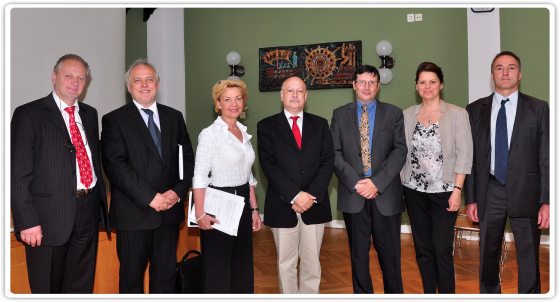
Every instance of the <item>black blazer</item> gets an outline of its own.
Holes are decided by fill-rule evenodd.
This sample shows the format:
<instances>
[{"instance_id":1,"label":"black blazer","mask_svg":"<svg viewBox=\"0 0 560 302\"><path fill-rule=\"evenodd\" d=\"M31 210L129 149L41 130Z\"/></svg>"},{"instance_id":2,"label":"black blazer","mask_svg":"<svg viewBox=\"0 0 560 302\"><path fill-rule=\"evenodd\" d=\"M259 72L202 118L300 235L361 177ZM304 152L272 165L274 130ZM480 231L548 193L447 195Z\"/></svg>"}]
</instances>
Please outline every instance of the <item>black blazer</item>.
<instances>
[{"instance_id":1,"label":"black blazer","mask_svg":"<svg viewBox=\"0 0 560 302\"><path fill-rule=\"evenodd\" d=\"M258 149L260 164L268 182L268 186L265 200L264 219L264 224L270 227L283 228L295 227L298 223L296 213L292 208L291 202L300 191L304 191L316 197L316 203L308 210L301 214L303 222L308 225L330 222L332 218L330 203L327 188L332 177L334 156L332 141L328 127L328 123L324 118L304 112L303 117L302 142L300 151L283 110L281 113L271 116L260 121L257 125Z\"/></svg>"},{"instance_id":2,"label":"black blazer","mask_svg":"<svg viewBox=\"0 0 560 302\"><path fill-rule=\"evenodd\" d=\"M400 178L399 176L407 155L407 150L404 128L404 117L401 109L391 104L380 102L378 99L374 124L374 130L371 147L371 163L372 175L371 180L379 190L375 203L383 216L390 216L402 213L405 209ZM334 110L330 130L332 134L335 153L334 173L338 178L338 210L347 213L357 213L361 211L366 199L353 190L358 181L365 178L362 161L358 118L357 113L357 101L353 101Z\"/></svg>"},{"instance_id":3,"label":"black blazer","mask_svg":"<svg viewBox=\"0 0 560 302\"><path fill-rule=\"evenodd\" d=\"M59 246L65 243L69 238L73 228L75 212L77 184L76 173L76 152L72 145L71 139L61 114L51 93L44 98L22 105L15 109L11 123L11 206L15 233L41 224L43 237L42 244L50 246ZM96 109L83 103L78 103L80 117L82 121L92 158L93 168L97 178L97 187L102 198L101 203L101 218L100 227L106 229L110 238L110 226L107 217L107 208L106 191L100 161L98 119Z\"/></svg>"},{"instance_id":4,"label":"black blazer","mask_svg":"<svg viewBox=\"0 0 560 302\"><path fill-rule=\"evenodd\" d=\"M519 93L516 115L509 151L506 187L506 195L508 214L512 217L537 217L541 204L549 204L549 113L548 103L525 94ZM467 204L477 203L478 215L479 219L484 218L491 159L491 114L493 94L467 105L466 109L469 115L473 139L474 153L472 171L466 178L465 185L465 199Z\"/></svg>"},{"instance_id":5,"label":"black blazer","mask_svg":"<svg viewBox=\"0 0 560 302\"><path fill-rule=\"evenodd\" d=\"M157 148L141 115L135 104L131 102L103 116L101 139L103 166L111 185L111 198L109 218L113 227L119 230L148 230L158 228L162 222L167 226L172 226L180 223L185 219L184 206L191 183L194 169L194 156L190 140L182 114L178 111L165 105L157 104L160 122L163 160L159 154ZM163 193L170 189L179 196L180 201L168 210L158 212L149 205L157 193ZM179 180L179 144L183 145L183 180Z\"/></svg>"}]
</instances>

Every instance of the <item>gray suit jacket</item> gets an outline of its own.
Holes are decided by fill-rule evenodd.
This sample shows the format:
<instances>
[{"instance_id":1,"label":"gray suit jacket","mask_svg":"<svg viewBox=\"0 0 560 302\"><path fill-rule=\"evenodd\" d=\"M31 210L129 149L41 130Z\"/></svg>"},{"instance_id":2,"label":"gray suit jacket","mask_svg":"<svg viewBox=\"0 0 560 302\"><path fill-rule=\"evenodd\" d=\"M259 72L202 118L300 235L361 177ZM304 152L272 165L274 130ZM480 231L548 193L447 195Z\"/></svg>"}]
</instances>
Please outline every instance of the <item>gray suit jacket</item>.
<instances>
[{"instance_id":1,"label":"gray suit jacket","mask_svg":"<svg viewBox=\"0 0 560 302\"><path fill-rule=\"evenodd\" d=\"M379 190L376 203L380 212L385 216L395 215L403 212L405 208L402 192L402 187L399 174L404 164L407 153L407 148L405 139L403 114L401 109L393 105L377 101L377 105L371 149L371 163L372 173L371 180ZM362 208L366 199L353 190L358 181L365 178L362 163L359 130L359 124L357 114L357 102L354 101L334 110L330 129L333 139L335 154L334 172L338 179L338 187L337 210L348 213L358 213Z\"/></svg>"}]
</instances>

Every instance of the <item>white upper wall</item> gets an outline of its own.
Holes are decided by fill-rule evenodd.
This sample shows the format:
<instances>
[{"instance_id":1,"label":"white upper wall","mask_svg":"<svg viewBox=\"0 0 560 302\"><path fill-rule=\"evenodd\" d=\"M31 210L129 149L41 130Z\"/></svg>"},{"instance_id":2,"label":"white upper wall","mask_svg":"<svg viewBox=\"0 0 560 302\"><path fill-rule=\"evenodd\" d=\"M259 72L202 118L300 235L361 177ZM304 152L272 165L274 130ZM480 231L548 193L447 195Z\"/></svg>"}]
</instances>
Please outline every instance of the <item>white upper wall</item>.
<instances>
[{"instance_id":1,"label":"white upper wall","mask_svg":"<svg viewBox=\"0 0 560 302\"><path fill-rule=\"evenodd\" d=\"M185 98L185 73L184 34L184 8L157 8L147 22L147 51L148 61L156 67L161 79L160 88L156 97L157 102L174 108L182 112L184 118L186 109Z\"/></svg>"},{"instance_id":2,"label":"white upper wall","mask_svg":"<svg viewBox=\"0 0 560 302\"><path fill-rule=\"evenodd\" d=\"M99 115L99 125L103 115L125 104L126 87L124 81L125 55L125 8L40 8L12 7L7 16L10 29L5 41L9 41L7 52L6 68L10 68L9 76L6 80L6 89L9 89L11 116L16 107L43 97L52 92L53 88L51 77L55 63L63 54L74 53L79 55L90 65L91 77L80 100L96 108Z\"/></svg>"},{"instance_id":3,"label":"white upper wall","mask_svg":"<svg viewBox=\"0 0 560 302\"><path fill-rule=\"evenodd\" d=\"M480 98L487 96L494 92L494 84L492 80L490 67L493 59L501 50L500 43L500 29L499 8L495 8L492 12L475 13L469 8L467 8L468 48L468 68L469 90L469 104Z\"/></svg>"}]
</instances>

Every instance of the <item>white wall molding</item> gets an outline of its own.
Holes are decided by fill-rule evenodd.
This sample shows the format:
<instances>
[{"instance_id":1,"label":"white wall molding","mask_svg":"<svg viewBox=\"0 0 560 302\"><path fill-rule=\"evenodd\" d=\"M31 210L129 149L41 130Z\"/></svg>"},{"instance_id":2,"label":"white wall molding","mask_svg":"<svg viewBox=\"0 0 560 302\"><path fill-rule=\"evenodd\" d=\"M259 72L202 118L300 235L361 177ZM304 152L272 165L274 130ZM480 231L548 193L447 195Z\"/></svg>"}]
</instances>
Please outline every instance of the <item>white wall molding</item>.
<instances>
[{"instance_id":1,"label":"white wall molding","mask_svg":"<svg viewBox=\"0 0 560 302\"><path fill-rule=\"evenodd\" d=\"M480 98L490 95L494 90L494 85L491 76L491 64L493 57L501 51L500 42L500 29L499 8L494 8L493 12L475 13L469 8L467 8L468 50L468 58L469 104Z\"/></svg>"},{"instance_id":2,"label":"white wall molding","mask_svg":"<svg viewBox=\"0 0 560 302\"><path fill-rule=\"evenodd\" d=\"M160 88L157 94L156 99L159 103L164 104L180 111L184 118L186 113L185 92L185 69L184 46L184 8L157 8L151 16L147 23L147 51L148 61L154 65L157 69L161 79Z\"/></svg>"}]
</instances>

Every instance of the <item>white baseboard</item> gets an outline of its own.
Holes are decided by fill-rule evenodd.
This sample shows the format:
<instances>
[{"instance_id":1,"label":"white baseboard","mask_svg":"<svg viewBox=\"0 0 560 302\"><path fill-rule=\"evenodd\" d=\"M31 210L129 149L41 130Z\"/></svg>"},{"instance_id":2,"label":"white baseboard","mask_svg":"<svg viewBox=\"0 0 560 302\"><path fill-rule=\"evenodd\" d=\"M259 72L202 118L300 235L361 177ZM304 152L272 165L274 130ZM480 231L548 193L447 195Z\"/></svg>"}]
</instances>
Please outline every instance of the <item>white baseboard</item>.
<instances>
[{"instance_id":1,"label":"white baseboard","mask_svg":"<svg viewBox=\"0 0 560 302\"><path fill-rule=\"evenodd\" d=\"M461 239L479 241L478 232L474 231L472 232L468 231L464 231ZM345 228L344 220L333 220L325 225L326 227L335 228ZM546 245L550 245L550 235L541 235L540 244ZM406 234L410 234L412 233L410 225L401 225L401 233ZM512 233L505 233L506 242L514 242L514 238Z\"/></svg>"}]
</instances>

